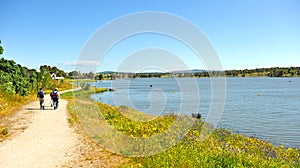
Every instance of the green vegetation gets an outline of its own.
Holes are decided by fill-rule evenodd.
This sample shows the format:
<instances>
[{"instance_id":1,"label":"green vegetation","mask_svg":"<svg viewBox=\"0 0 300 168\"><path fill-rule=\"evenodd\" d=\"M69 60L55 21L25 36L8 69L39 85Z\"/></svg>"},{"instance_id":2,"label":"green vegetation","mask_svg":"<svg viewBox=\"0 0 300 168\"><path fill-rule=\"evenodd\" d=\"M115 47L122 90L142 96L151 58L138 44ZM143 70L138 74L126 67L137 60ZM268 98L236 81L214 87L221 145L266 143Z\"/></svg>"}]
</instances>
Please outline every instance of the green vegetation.
<instances>
[{"instance_id":1,"label":"green vegetation","mask_svg":"<svg viewBox=\"0 0 300 168\"><path fill-rule=\"evenodd\" d=\"M40 66L40 70L44 70L43 71L50 74L55 73L56 75L56 76L60 77L64 77L64 78L68 77L67 73L66 73L62 70L58 69L56 66L52 67L47 65L42 65L44 66Z\"/></svg>"},{"instance_id":2,"label":"green vegetation","mask_svg":"<svg viewBox=\"0 0 300 168\"><path fill-rule=\"evenodd\" d=\"M92 72L86 73L82 73L78 71L73 71L68 73L68 78L73 79L80 79L78 80L83 79L89 79L94 80L95 78L95 74Z\"/></svg>"},{"instance_id":3,"label":"green vegetation","mask_svg":"<svg viewBox=\"0 0 300 168\"><path fill-rule=\"evenodd\" d=\"M0 70L1 68L0 75L1 80L0 83L0 88L2 92L6 92L12 94L18 94L22 96L26 96L29 94L30 90L32 90L36 81L36 74L34 70L30 70L26 68L16 64L13 60L7 60L1 57L0 62Z\"/></svg>"},{"instance_id":4,"label":"green vegetation","mask_svg":"<svg viewBox=\"0 0 300 168\"><path fill-rule=\"evenodd\" d=\"M39 87L40 88L41 87L45 89L45 90L49 89L50 90L56 87L58 87L62 89L68 89L72 88L72 85L68 83L63 80L52 80L50 74L51 72L46 68L44 68L48 66L41 66L39 70L29 69L20 65L15 63L13 60L7 60L1 57L0 62L0 79L1 77L0 86L0 90L7 93L12 94L17 94L21 96L27 96L31 93L36 93ZM53 67L54 69L57 67Z\"/></svg>"},{"instance_id":5,"label":"green vegetation","mask_svg":"<svg viewBox=\"0 0 300 168\"><path fill-rule=\"evenodd\" d=\"M247 70L249 69L241 70L237 70L225 71L227 77L300 77L300 67L294 67L284 68L278 67L275 67L271 68L259 68L253 69Z\"/></svg>"},{"instance_id":6,"label":"green vegetation","mask_svg":"<svg viewBox=\"0 0 300 168\"><path fill-rule=\"evenodd\" d=\"M300 166L300 153L299 149L294 149L274 146L271 144L260 140L233 133L224 129L216 129L209 138L202 142L201 137L201 131L204 123L200 120L196 120L194 126L185 134L183 139L178 144L166 151L152 156L131 158L132 164L135 165L140 165L143 167L197 167L201 165L203 167L282 167L280 166L296 167ZM168 115L164 116L156 117L152 120L148 122L136 122L126 118L116 108L103 104L99 104L99 107L106 120L116 129L125 133L131 136L148 137L162 132L171 125L178 116L172 116Z\"/></svg>"},{"instance_id":7,"label":"green vegetation","mask_svg":"<svg viewBox=\"0 0 300 168\"><path fill-rule=\"evenodd\" d=\"M137 157L130 157L128 162L120 167L300 167L300 150L289 148L282 146L275 146L270 143L260 140L255 137L248 137L234 133L225 129L215 129L207 139L203 138L203 130L207 128L207 124L200 120L193 119L194 123L190 130L185 132L181 140L174 146L157 154ZM189 116L168 115L156 117L146 115L123 106L116 107L100 103L85 102L73 100L69 105L68 110L72 117L72 122L81 122L81 124L86 126L85 131L97 141L105 146L111 141L120 145L127 144L120 152L125 156L129 153L123 149L137 151L140 150L145 150L138 140L131 144L126 143L126 139L114 139L117 134L112 133L112 131L108 131L110 126L127 136L132 137L146 139L168 131L168 128L179 119L188 122L192 120ZM163 142L173 141L172 133L168 138L163 140ZM147 145L154 145L162 142L152 142ZM133 116L139 116L133 120ZM103 133L107 131L109 135Z\"/></svg>"},{"instance_id":8,"label":"green vegetation","mask_svg":"<svg viewBox=\"0 0 300 168\"><path fill-rule=\"evenodd\" d=\"M54 80L50 78L50 74L46 69L41 68L39 73L35 70L24 67L15 63L14 61L1 58L0 61L0 79L1 77L0 86L0 116L9 114L17 109L23 105L31 101L36 99L36 95L38 88L42 87L48 94L52 89L57 87L61 90L71 89L73 85L63 80Z\"/></svg>"},{"instance_id":9,"label":"green vegetation","mask_svg":"<svg viewBox=\"0 0 300 168\"><path fill-rule=\"evenodd\" d=\"M7 127L5 127L1 129L2 136L3 135L7 135L9 132Z\"/></svg>"},{"instance_id":10,"label":"green vegetation","mask_svg":"<svg viewBox=\"0 0 300 168\"><path fill-rule=\"evenodd\" d=\"M4 139L9 136L10 133L8 127L4 126L1 126L0 124L0 140L3 139Z\"/></svg>"},{"instance_id":11,"label":"green vegetation","mask_svg":"<svg viewBox=\"0 0 300 168\"><path fill-rule=\"evenodd\" d=\"M85 99L89 100L89 96L92 94L102 93L108 90L107 88L101 88L91 87L91 85L87 83L80 83L80 87L83 89L79 90L75 90L77 91L63 93L60 95L62 99L67 99L71 100L69 99L80 98L82 100L87 100Z\"/></svg>"},{"instance_id":12,"label":"green vegetation","mask_svg":"<svg viewBox=\"0 0 300 168\"><path fill-rule=\"evenodd\" d=\"M185 78L195 78L220 76L233 77L300 77L300 67L294 67L284 68L278 67L275 67L271 68L262 68L239 70L226 70L225 72L217 71L208 71L202 70L171 72L162 73L158 72L136 73L113 72L105 72L96 74L95 77L96 80L114 80L122 78L168 78L172 77Z\"/></svg>"},{"instance_id":13,"label":"green vegetation","mask_svg":"<svg viewBox=\"0 0 300 168\"><path fill-rule=\"evenodd\" d=\"M167 115L169 116L159 116L154 118L148 122L140 121L136 121L132 119L128 118L123 115L124 111L120 111L125 108L115 108L105 104L99 103L98 102L99 108L99 109L102 113L105 119L106 120L107 120L109 124L114 126L115 129L122 132L127 135L135 137L146 137L153 136L153 135L161 133L171 126L171 125L174 121L176 119L175 116Z\"/></svg>"},{"instance_id":14,"label":"green vegetation","mask_svg":"<svg viewBox=\"0 0 300 168\"><path fill-rule=\"evenodd\" d=\"M3 54L4 49L3 48L1 45L1 39L0 42L0 55Z\"/></svg>"},{"instance_id":15,"label":"green vegetation","mask_svg":"<svg viewBox=\"0 0 300 168\"><path fill-rule=\"evenodd\" d=\"M95 82L95 79L67 79L67 81L74 84L74 85L78 85L79 87L80 83Z\"/></svg>"},{"instance_id":16,"label":"green vegetation","mask_svg":"<svg viewBox=\"0 0 300 168\"><path fill-rule=\"evenodd\" d=\"M233 134L233 133L223 129L216 129L208 139L202 142L199 138L201 128L201 124L197 125L186 134L183 140L173 147L168 150L156 155L146 157L132 158L132 165L137 163L143 167L152 167L156 165L160 167L299 167L299 149L286 148L282 146L278 147L271 145L270 143L264 142L255 138L246 137L238 134Z\"/></svg>"},{"instance_id":17,"label":"green vegetation","mask_svg":"<svg viewBox=\"0 0 300 168\"><path fill-rule=\"evenodd\" d=\"M6 115L16 110L21 106L26 103L34 99L34 98L33 94L29 94L34 92L31 91L35 88L34 86L36 83L36 75L35 71L33 71L21 66L22 65L17 65L14 61L1 58L0 61L0 79L1 77L0 84L0 118L2 115Z\"/></svg>"},{"instance_id":18,"label":"green vegetation","mask_svg":"<svg viewBox=\"0 0 300 168\"><path fill-rule=\"evenodd\" d=\"M42 66L37 70L24 67L12 60L8 60L2 57L0 60L0 116L7 115L16 110L23 105L31 101L36 99L36 94L39 88L41 87L49 93L52 89L57 87L61 90L71 89L73 85L63 80L54 80L50 77L51 73L64 74L64 72L55 67L46 66L46 65ZM0 55L4 50L0 45Z\"/></svg>"}]
</instances>

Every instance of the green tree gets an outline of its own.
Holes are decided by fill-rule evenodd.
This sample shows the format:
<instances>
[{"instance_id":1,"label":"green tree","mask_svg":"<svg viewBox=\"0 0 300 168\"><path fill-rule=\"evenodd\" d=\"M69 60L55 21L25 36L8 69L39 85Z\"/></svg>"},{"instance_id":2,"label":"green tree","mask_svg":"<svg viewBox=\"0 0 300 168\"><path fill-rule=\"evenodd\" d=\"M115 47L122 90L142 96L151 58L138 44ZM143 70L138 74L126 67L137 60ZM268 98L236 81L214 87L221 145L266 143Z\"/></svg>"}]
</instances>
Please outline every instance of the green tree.
<instances>
[{"instance_id":1,"label":"green tree","mask_svg":"<svg viewBox=\"0 0 300 168\"><path fill-rule=\"evenodd\" d=\"M30 84L26 77L22 72L23 67L20 67L22 66L16 64L13 60L7 60L3 58L1 58L0 61L0 79L1 77L0 85L0 89L8 93L17 94L24 96L29 94L31 84L30 86Z\"/></svg>"},{"instance_id":2,"label":"green tree","mask_svg":"<svg viewBox=\"0 0 300 168\"><path fill-rule=\"evenodd\" d=\"M96 80L100 80L104 79L104 75L102 74L97 74L95 77Z\"/></svg>"},{"instance_id":3,"label":"green tree","mask_svg":"<svg viewBox=\"0 0 300 168\"><path fill-rule=\"evenodd\" d=\"M94 79L94 75L93 72L89 72L87 75L87 78L92 79Z\"/></svg>"},{"instance_id":4,"label":"green tree","mask_svg":"<svg viewBox=\"0 0 300 168\"><path fill-rule=\"evenodd\" d=\"M40 69L40 72L38 74L38 82L42 85L38 85L41 86L43 88L47 89L52 88L51 81L50 83L51 79L50 72L45 69Z\"/></svg>"},{"instance_id":5,"label":"green tree","mask_svg":"<svg viewBox=\"0 0 300 168\"><path fill-rule=\"evenodd\" d=\"M80 74L80 72L76 71L71 71L73 72L69 72L68 75L69 78L75 79L79 78Z\"/></svg>"},{"instance_id":6,"label":"green tree","mask_svg":"<svg viewBox=\"0 0 300 168\"><path fill-rule=\"evenodd\" d=\"M0 42L0 54L3 54L4 49L3 48L1 45L1 39Z\"/></svg>"}]
</instances>

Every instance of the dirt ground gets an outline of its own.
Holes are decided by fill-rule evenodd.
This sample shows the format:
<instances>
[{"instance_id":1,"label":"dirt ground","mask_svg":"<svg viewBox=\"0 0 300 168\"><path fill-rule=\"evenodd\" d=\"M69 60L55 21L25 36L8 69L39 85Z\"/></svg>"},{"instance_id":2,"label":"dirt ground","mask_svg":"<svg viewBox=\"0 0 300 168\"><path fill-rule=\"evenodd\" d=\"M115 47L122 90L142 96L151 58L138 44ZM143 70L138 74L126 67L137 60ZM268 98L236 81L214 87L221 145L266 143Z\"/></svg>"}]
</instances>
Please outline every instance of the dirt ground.
<instances>
[{"instance_id":1,"label":"dirt ground","mask_svg":"<svg viewBox=\"0 0 300 168\"><path fill-rule=\"evenodd\" d=\"M67 101L65 100L60 100L58 109L54 110L50 105L50 97L45 96L45 110L40 110L38 100L30 103L26 105L20 110L11 115L0 119L0 126L6 126L9 131L9 137L0 139L0 167L83 167L117 167L122 163L126 163L128 159L116 154L110 152L105 149L99 144L95 143L91 138L87 136L78 123L71 127L68 122Z\"/></svg>"}]
</instances>

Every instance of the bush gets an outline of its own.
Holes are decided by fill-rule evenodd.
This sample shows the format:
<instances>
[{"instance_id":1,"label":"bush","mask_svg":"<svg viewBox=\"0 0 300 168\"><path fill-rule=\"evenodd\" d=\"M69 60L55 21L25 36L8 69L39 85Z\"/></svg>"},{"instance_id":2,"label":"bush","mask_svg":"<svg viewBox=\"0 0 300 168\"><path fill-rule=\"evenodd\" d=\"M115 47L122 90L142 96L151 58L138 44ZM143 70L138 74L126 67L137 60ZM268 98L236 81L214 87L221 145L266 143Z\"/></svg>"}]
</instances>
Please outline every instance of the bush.
<instances>
[{"instance_id":1,"label":"bush","mask_svg":"<svg viewBox=\"0 0 300 168\"><path fill-rule=\"evenodd\" d=\"M2 135L7 135L9 132L7 127L4 127L4 129L3 127L1 131Z\"/></svg>"},{"instance_id":2,"label":"bush","mask_svg":"<svg viewBox=\"0 0 300 168\"><path fill-rule=\"evenodd\" d=\"M83 90L90 90L91 88L91 84L87 83L81 83L80 86Z\"/></svg>"},{"instance_id":3,"label":"bush","mask_svg":"<svg viewBox=\"0 0 300 168\"><path fill-rule=\"evenodd\" d=\"M13 60L7 60L1 57L0 62L0 80L1 78L0 84L0 88L1 90L11 94L18 94L22 96L26 96L29 94L30 88L33 84L33 83L28 82L33 80L29 79L28 78L28 74L32 73L31 71L26 68L16 64ZM29 75L29 78L31 78L31 75Z\"/></svg>"}]
</instances>

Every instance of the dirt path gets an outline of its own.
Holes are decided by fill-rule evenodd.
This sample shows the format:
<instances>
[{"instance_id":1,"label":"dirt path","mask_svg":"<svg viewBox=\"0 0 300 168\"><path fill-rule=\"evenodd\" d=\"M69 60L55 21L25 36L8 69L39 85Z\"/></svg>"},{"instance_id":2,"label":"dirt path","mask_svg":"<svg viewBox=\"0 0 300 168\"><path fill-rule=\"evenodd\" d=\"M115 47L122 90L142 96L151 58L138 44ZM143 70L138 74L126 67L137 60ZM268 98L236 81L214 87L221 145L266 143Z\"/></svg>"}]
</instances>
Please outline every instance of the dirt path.
<instances>
[{"instance_id":1,"label":"dirt path","mask_svg":"<svg viewBox=\"0 0 300 168\"><path fill-rule=\"evenodd\" d=\"M67 108L66 110L67 101L63 100L60 100L59 107L56 111L49 105L50 97L46 95L45 100L46 105L45 110L40 110L38 101L33 102L23 107L23 109L16 113L15 117L11 120L19 120L14 123L15 127L12 137L0 143L0 167L52 167L67 167L67 163L71 161L76 155L76 147L79 143L78 140L78 136L70 126L67 120Z\"/></svg>"}]
</instances>

